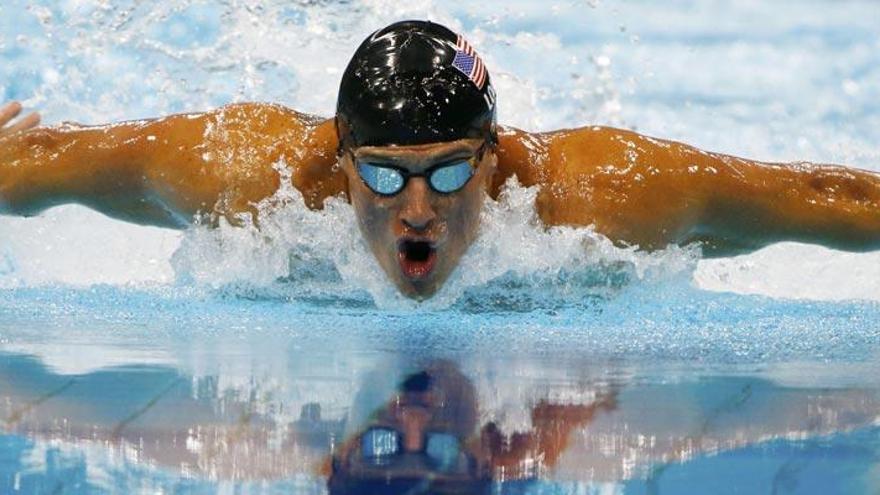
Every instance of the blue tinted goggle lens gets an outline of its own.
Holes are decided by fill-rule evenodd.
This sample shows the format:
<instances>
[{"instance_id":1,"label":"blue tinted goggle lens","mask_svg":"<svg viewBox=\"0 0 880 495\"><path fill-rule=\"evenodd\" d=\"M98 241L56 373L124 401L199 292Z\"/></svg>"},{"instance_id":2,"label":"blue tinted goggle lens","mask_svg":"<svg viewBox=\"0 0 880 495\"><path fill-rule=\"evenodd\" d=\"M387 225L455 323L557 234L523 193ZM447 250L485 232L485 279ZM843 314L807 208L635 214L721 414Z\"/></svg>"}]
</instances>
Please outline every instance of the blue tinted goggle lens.
<instances>
[{"instance_id":1,"label":"blue tinted goggle lens","mask_svg":"<svg viewBox=\"0 0 880 495\"><path fill-rule=\"evenodd\" d=\"M370 189L379 194L388 195L392 195L401 191L405 184L405 179L403 175L399 170L367 163L359 163L358 170L361 177Z\"/></svg>"},{"instance_id":2,"label":"blue tinted goggle lens","mask_svg":"<svg viewBox=\"0 0 880 495\"><path fill-rule=\"evenodd\" d=\"M449 193L454 192L462 188L468 181L475 172L469 161L463 161L433 169L427 178L432 188L441 193Z\"/></svg>"},{"instance_id":3,"label":"blue tinted goggle lens","mask_svg":"<svg viewBox=\"0 0 880 495\"><path fill-rule=\"evenodd\" d=\"M359 174L370 189L379 194L386 195L393 195L399 193L404 187L409 177L418 176L423 174L405 174L402 170L376 164L360 162L357 166ZM472 176L474 172L473 167L469 161L463 160L431 169L425 175L430 186L434 190L441 193L450 193L460 190Z\"/></svg>"}]
</instances>

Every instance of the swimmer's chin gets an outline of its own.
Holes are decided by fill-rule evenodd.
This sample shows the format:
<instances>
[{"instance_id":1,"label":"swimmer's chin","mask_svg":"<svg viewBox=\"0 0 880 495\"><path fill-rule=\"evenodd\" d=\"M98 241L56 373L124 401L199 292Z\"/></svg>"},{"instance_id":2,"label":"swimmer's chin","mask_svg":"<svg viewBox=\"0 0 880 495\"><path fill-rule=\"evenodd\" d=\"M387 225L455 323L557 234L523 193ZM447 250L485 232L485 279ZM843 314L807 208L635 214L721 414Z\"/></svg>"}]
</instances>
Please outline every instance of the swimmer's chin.
<instances>
[{"instance_id":1,"label":"swimmer's chin","mask_svg":"<svg viewBox=\"0 0 880 495\"><path fill-rule=\"evenodd\" d=\"M399 291L402 295L417 302L422 302L433 297L439 290L442 285L442 283L430 281L413 281L403 280L405 281L400 281L396 284Z\"/></svg>"},{"instance_id":2,"label":"swimmer's chin","mask_svg":"<svg viewBox=\"0 0 880 495\"><path fill-rule=\"evenodd\" d=\"M406 276L401 272L396 273L392 278L400 293L404 296L417 302L422 302L430 299L440 291L447 279L443 272L435 269L432 273L422 278L411 278Z\"/></svg>"}]
</instances>

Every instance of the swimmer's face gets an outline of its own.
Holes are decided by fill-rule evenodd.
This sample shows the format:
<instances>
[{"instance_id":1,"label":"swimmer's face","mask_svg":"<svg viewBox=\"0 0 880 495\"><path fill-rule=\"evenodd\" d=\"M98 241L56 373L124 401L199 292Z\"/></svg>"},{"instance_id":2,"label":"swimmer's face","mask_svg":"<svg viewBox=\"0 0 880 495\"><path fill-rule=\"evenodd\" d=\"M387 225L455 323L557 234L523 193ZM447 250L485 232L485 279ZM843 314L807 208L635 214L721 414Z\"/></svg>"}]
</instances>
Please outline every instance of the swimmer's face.
<instances>
[{"instance_id":1,"label":"swimmer's face","mask_svg":"<svg viewBox=\"0 0 880 495\"><path fill-rule=\"evenodd\" d=\"M345 150L340 159L348 181L350 199L357 216L361 232L384 271L404 295L421 300L432 296L446 280L477 235L480 213L497 161L492 147L480 140L466 139L458 141L405 146L362 147ZM400 191L393 194L384 194L373 189L393 191L402 176L409 174L423 174L436 171L430 184L426 176L411 176ZM438 190L465 180L462 188L447 192ZM365 179L363 164L370 168L365 171L372 182ZM460 165L468 161L470 168Z\"/></svg>"}]
</instances>

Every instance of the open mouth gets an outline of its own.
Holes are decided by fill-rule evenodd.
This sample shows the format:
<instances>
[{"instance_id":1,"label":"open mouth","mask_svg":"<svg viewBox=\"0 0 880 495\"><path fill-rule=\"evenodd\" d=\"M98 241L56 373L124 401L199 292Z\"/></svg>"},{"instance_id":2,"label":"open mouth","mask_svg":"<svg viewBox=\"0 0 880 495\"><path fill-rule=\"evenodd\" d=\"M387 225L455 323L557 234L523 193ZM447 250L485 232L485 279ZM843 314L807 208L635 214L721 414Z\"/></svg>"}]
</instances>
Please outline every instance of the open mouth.
<instances>
[{"instance_id":1,"label":"open mouth","mask_svg":"<svg viewBox=\"0 0 880 495\"><path fill-rule=\"evenodd\" d=\"M398 259L402 270L405 276L412 279L419 279L427 277L433 269L436 259L436 249L430 242L423 240L416 240L406 239L399 242L398 247Z\"/></svg>"}]
</instances>

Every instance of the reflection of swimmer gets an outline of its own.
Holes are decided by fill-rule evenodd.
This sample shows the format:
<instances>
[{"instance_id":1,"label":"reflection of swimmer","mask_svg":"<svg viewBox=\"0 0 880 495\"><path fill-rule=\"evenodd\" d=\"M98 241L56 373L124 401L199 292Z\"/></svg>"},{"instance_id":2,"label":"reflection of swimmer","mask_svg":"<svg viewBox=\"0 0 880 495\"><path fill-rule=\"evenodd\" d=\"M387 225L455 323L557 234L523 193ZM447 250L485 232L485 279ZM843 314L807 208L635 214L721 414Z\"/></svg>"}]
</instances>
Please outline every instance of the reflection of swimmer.
<instances>
[{"instance_id":1,"label":"reflection of swimmer","mask_svg":"<svg viewBox=\"0 0 880 495\"><path fill-rule=\"evenodd\" d=\"M848 250L876 249L880 244L880 177L873 173L835 166L769 164L701 151L684 144L654 139L623 130L595 126L537 134L495 126L495 93L486 66L462 37L434 23L410 21L394 24L372 34L359 47L343 75L335 119L317 119L277 105L241 103L210 112L97 127L69 125L13 133L0 139L0 204L6 212L27 215L63 202L78 202L123 220L170 227L186 226L195 216L225 217L234 223L278 189L279 175L273 164L283 161L290 169L292 181L310 207L320 208L326 198L342 194L352 203L363 235L384 271L403 294L420 299L431 296L445 281L477 233L480 209L487 192L494 198L508 178L516 177L522 185L539 187L536 210L545 225L591 226L617 243L649 249L700 241L712 255L755 249L782 240L813 242ZM34 125L34 120L24 120L14 130Z\"/></svg>"},{"instance_id":2,"label":"reflection of swimmer","mask_svg":"<svg viewBox=\"0 0 880 495\"><path fill-rule=\"evenodd\" d=\"M369 379L357 394L347 421L322 418L320 405L311 402L302 407L299 419L286 424L277 414L285 407L268 407L256 398L259 394L216 390L216 379L201 384L171 368L147 366L111 368L74 376L56 374L34 358L0 353L0 434L16 434L85 446L94 441L109 449L118 448L136 451L138 458L160 466L183 467L191 474L231 479L278 479L322 471L334 493L361 493L375 482L383 487L374 493L388 493L394 488L423 483L427 486L464 489L468 494L497 480L535 478L541 467L552 467L568 446L570 431L589 422L598 411L613 407L613 398L600 399L589 405L553 405L543 401L532 409L532 431L506 436L491 422L478 431L478 405L475 387L454 365L440 361L406 377L395 391L374 384L382 380ZM340 448L332 448L338 438L350 438ZM390 381L397 374L392 372L381 374ZM4 493L2 472L0 468L0 492ZM322 462L331 453L334 462Z\"/></svg>"},{"instance_id":3,"label":"reflection of swimmer","mask_svg":"<svg viewBox=\"0 0 880 495\"><path fill-rule=\"evenodd\" d=\"M18 435L95 452L93 447L126 453L116 459L136 458L169 472L185 471L187 476L241 480L277 480L322 472L337 492L363 493L379 473L407 486L406 468L428 480L446 480L448 487L478 488L507 480L563 480L581 482L615 482L648 476L657 466L749 447L759 447L774 439L812 439L825 445L834 435L877 424L880 398L877 388L811 387L753 377L696 377L659 383L638 381L618 386L589 405L576 405L593 400L580 386L565 393L572 405L554 405L536 398L554 394L541 384L530 395L535 406L510 401L500 409L482 407L482 415L516 416L526 411L532 422L528 432L504 435L491 423L479 428L475 387L452 364L434 363L398 381L398 367L384 368L366 377L345 420L340 412L323 419L317 403L328 400L321 392L320 377L305 398L297 391L297 401L310 400L294 422L287 416L291 403L278 399L277 390L269 393L237 388L217 389L218 377L193 378L169 367L125 365L77 375L59 374L33 357L0 353L0 435ZM514 374L495 385L520 390L535 385ZM12 476L3 476L13 466L0 464L0 493L12 492ZM851 454L876 464L877 450L867 446ZM852 375L863 374L874 367L856 367ZM796 376L780 369L779 377ZM772 460L772 451L760 455Z\"/></svg>"},{"instance_id":4,"label":"reflection of swimmer","mask_svg":"<svg viewBox=\"0 0 880 495\"><path fill-rule=\"evenodd\" d=\"M597 412L615 408L614 395L603 396L588 405L558 405L541 402L531 410L532 431L504 436L493 422L477 430L478 413L476 393L472 383L451 363L439 363L406 377L393 396L368 419L358 432L334 454L328 470L330 494L400 493L449 493L464 494L489 493L494 481L534 479L545 469L553 467L568 445L570 434L576 429L589 423Z\"/></svg>"}]
</instances>

